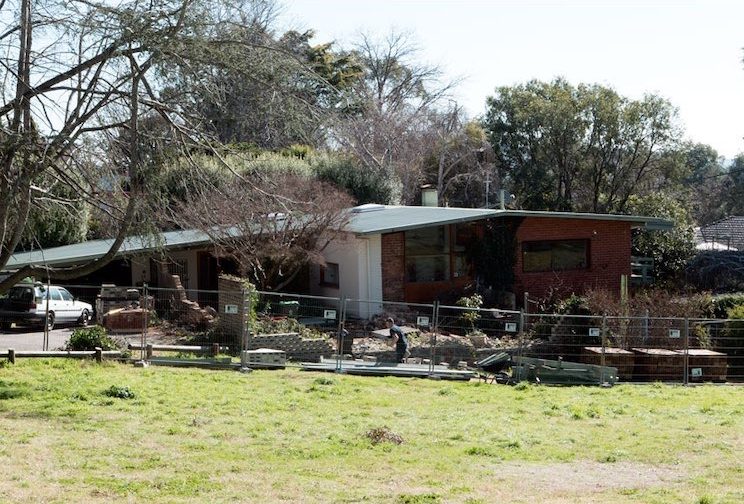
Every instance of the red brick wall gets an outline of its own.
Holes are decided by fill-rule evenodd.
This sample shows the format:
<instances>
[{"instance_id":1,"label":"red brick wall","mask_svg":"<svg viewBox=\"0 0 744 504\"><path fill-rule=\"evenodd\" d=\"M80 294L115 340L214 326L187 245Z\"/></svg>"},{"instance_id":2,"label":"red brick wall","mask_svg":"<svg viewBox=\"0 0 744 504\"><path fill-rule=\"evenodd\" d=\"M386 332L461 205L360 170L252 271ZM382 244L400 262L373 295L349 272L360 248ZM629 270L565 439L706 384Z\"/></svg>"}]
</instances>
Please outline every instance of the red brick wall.
<instances>
[{"instance_id":1,"label":"red brick wall","mask_svg":"<svg viewBox=\"0 0 744 504\"><path fill-rule=\"evenodd\" d=\"M526 217L517 230L517 255L515 267L515 280L514 291L518 299L522 298L525 291L532 297L540 298L546 296L552 288L558 288L561 294L581 293L591 288L601 288L620 295L620 275L630 275L631 249L631 228L629 222L603 221L572 219ZM583 270L525 273L522 267L522 243L526 241L559 240L565 239L589 239L589 268Z\"/></svg>"},{"instance_id":2,"label":"red brick wall","mask_svg":"<svg viewBox=\"0 0 744 504\"><path fill-rule=\"evenodd\" d=\"M405 241L403 232L383 234L381 238L381 267L383 296L383 300L388 301L404 301L405 291L404 292L405 274Z\"/></svg>"}]
</instances>

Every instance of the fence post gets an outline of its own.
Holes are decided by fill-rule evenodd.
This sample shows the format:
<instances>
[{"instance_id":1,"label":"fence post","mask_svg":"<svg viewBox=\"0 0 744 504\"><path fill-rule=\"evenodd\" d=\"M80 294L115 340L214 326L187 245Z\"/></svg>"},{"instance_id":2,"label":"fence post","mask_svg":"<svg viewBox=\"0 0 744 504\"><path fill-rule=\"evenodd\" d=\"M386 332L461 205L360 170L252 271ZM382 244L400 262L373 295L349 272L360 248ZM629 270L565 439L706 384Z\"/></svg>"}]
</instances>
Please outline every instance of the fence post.
<instances>
[{"instance_id":1,"label":"fence post","mask_svg":"<svg viewBox=\"0 0 744 504\"><path fill-rule=\"evenodd\" d=\"M142 328L140 350L141 356L140 356L143 361L146 360L146 356L145 351L147 343L148 329L149 308L148 297L148 284L143 282L143 289L142 298L140 302L140 308L144 309L143 314L143 323Z\"/></svg>"},{"instance_id":2,"label":"fence post","mask_svg":"<svg viewBox=\"0 0 744 504\"><path fill-rule=\"evenodd\" d=\"M239 342L241 362L241 371L246 372L250 370L247 365L247 356L245 351L247 351L249 346L248 342L250 336L250 332L248 328L251 310L251 299L246 287L241 287L240 296L240 321Z\"/></svg>"},{"instance_id":3,"label":"fence post","mask_svg":"<svg viewBox=\"0 0 744 504\"><path fill-rule=\"evenodd\" d=\"M429 373L432 374L434 373L434 369L436 356L436 351L437 335L439 323L439 301L435 300L432 306L432 325L433 331L432 335L430 339L430 352Z\"/></svg>"},{"instance_id":4,"label":"fence post","mask_svg":"<svg viewBox=\"0 0 744 504\"><path fill-rule=\"evenodd\" d=\"M684 326L684 361L683 370L684 374L683 383L685 386L689 384L689 319L685 317Z\"/></svg>"},{"instance_id":5,"label":"fence post","mask_svg":"<svg viewBox=\"0 0 744 504\"><path fill-rule=\"evenodd\" d=\"M601 362L600 385L605 383L605 375L604 375L606 363L606 350L608 338L607 337L607 326L606 315L603 315L602 319L601 334Z\"/></svg>"},{"instance_id":6,"label":"fence post","mask_svg":"<svg viewBox=\"0 0 744 504\"><path fill-rule=\"evenodd\" d=\"M10 364L15 364L15 351L13 348L9 348L8 351L8 360Z\"/></svg>"},{"instance_id":7,"label":"fence post","mask_svg":"<svg viewBox=\"0 0 744 504\"><path fill-rule=\"evenodd\" d=\"M526 305L520 312L519 324L518 343L518 348L517 355L519 360L518 365L516 369L524 370L521 360L523 356L523 351L525 328L526 320L525 313ZM519 373L517 377L517 382L521 381L521 373ZM515 366L512 365L512 378L514 375ZM526 292L525 294L525 302L527 299Z\"/></svg>"},{"instance_id":8,"label":"fence post","mask_svg":"<svg viewBox=\"0 0 744 504\"><path fill-rule=\"evenodd\" d=\"M149 361L152 357L153 355L153 345L148 343L145 348L145 360Z\"/></svg>"},{"instance_id":9,"label":"fence post","mask_svg":"<svg viewBox=\"0 0 744 504\"><path fill-rule=\"evenodd\" d=\"M337 315L338 319L337 347L336 358L336 372L341 374L342 370L343 351L346 333L345 326L345 322L347 305L348 299L344 296L338 300L338 311Z\"/></svg>"},{"instance_id":10,"label":"fence post","mask_svg":"<svg viewBox=\"0 0 744 504\"><path fill-rule=\"evenodd\" d=\"M95 359L97 363L101 364L102 362L102 348L100 347L95 347Z\"/></svg>"}]
</instances>

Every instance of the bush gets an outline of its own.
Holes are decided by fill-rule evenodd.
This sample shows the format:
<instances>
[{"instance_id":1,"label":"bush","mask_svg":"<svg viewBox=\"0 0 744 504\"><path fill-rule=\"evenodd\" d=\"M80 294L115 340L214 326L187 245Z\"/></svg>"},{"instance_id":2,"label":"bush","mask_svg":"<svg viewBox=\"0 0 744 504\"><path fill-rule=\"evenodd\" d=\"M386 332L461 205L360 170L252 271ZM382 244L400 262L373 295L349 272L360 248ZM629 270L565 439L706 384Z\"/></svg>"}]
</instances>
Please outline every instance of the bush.
<instances>
[{"instance_id":1,"label":"bush","mask_svg":"<svg viewBox=\"0 0 744 504\"><path fill-rule=\"evenodd\" d=\"M135 393L128 388L130 387L113 385L103 392L103 394L109 397L117 398L122 399L132 399L136 397Z\"/></svg>"},{"instance_id":2,"label":"bush","mask_svg":"<svg viewBox=\"0 0 744 504\"><path fill-rule=\"evenodd\" d=\"M735 307L740 306L744 306L744 293L740 292L736 293L717 296L713 297L714 310L714 316L717 318L727 318L730 310Z\"/></svg>"},{"instance_id":3,"label":"bush","mask_svg":"<svg viewBox=\"0 0 744 504\"><path fill-rule=\"evenodd\" d=\"M97 326L76 329L72 334L66 346L66 350L82 351L83 350L94 350L97 346L104 350L114 350L118 348L117 342L111 338L103 327Z\"/></svg>"}]
</instances>

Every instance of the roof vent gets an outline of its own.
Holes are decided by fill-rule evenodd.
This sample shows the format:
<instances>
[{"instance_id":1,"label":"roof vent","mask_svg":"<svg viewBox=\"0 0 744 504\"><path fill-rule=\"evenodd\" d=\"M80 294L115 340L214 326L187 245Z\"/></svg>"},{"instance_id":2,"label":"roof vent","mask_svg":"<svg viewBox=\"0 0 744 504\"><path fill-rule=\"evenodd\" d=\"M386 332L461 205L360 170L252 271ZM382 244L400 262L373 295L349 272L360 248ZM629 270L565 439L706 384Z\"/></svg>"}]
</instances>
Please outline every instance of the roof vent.
<instances>
[{"instance_id":1,"label":"roof vent","mask_svg":"<svg viewBox=\"0 0 744 504\"><path fill-rule=\"evenodd\" d=\"M363 213L382 210L385 208L385 205L369 203L367 204L360 205L352 208L351 213Z\"/></svg>"}]
</instances>

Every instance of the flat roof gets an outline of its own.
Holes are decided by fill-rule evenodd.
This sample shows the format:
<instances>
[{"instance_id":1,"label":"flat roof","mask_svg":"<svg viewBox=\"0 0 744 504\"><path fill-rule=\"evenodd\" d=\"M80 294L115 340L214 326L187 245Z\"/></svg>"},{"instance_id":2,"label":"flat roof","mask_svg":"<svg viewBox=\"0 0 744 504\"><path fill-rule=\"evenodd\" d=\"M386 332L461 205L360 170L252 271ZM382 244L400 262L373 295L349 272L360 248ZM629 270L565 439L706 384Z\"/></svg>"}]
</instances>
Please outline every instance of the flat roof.
<instances>
[{"instance_id":1,"label":"flat roof","mask_svg":"<svg viewBox=\"0 0 744 504\"><path fill-rule=\"evenodd\" d=\"M575 219L630 222L633 227L643 227L648 229L669 230L673 228L673 223L669 220L641 216L564 212L436 207L410 206L397 206L369 204L355 207L350 210L350 220L347 227L349 231L361 236L402 231L419 228L476 221L492 218L525 217ZM95 260L103 256L111 247L113 239L103 239L41 250L15 253L9 260L5 268L10 271L26 265L68 265ZM210 244L210 238L206 233L196 230L165 231L159 235L129 237L125 240L116 256L121 257L163 249L173 249Z\"/></svg>"},{"instance_id":2,"label":"flat roof","mask_svg":"<svg viewBox=\"0 0 744 504\"><path fill-rule=\"evenodd\" d=\"M368 205L352 209L349 230L359 235L367 235L402 231L424 227L474 221L493 218L518 217L552 218L630 222L633 227L640 227L657 230L672 230L673 222L665 219L642 216L569 212L564 212L488 209L477 209L437 207Z\"/></svg>"},{"instance_id":3,"label":"flat roof","mask_svg":"<svg viewBox=\"0 0 744 504\"><path fill-rule=\"evenodd\" d=\"M91 261L101 257L107 253L114 241L113 239L101 239L63 246L17 253L12 255L5 268L11 270L27 265L47 265L51 266L73 264L77 261L84 262ZM135 236L126 238L117 253L117 257L124 256L166 248L170 249L211 243L208 235L200 231L194 230L167 231L155 236Z\"/></svg>"}]
</instances>

